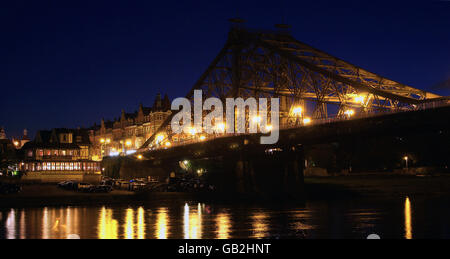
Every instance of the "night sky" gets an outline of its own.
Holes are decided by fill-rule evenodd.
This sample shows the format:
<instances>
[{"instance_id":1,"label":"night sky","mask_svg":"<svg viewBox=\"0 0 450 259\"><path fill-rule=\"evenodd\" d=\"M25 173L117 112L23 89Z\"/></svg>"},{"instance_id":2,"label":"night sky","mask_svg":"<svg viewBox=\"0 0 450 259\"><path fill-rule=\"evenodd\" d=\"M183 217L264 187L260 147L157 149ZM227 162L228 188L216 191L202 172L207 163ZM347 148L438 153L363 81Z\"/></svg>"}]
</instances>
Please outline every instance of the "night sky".
<instances>
[{"instance_id":1,"label":"night sky","mask_svg":"<svg viewBox=\"0 0 450 259\"><path fill-rule=\"evenodd\" d=\"M247 20L246 26L251 28L272 29L274 24L285 22L292 25L292 33L297 39L354 64L394 80L443 95L450 95L449 88L432 86L450 78L450 1L397 1L393 3L376 1L332 2L310 1L230 1L64 1L3 1L0 7L0 126L5 126L8 137L21 134L23 128L28 128L32 136L36 130L58 127L87 127L100 122L101 118L110 119L120 116L121 109L131 112L137 109L140 102L150 107L157 92L166 93L172 98L184 96L218 53L225 42L229 28L228 19L237 16Z\"/></svg>"}]
</instances>

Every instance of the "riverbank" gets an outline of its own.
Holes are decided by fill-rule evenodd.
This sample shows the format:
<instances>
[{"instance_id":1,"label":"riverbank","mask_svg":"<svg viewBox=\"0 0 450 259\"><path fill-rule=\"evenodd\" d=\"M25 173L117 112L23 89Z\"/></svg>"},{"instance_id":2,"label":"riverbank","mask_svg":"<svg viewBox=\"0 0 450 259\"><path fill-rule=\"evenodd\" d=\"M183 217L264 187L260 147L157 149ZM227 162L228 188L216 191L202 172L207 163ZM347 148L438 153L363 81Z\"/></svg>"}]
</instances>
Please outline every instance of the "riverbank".
<instances>
[{"instance_id":1,"label":"riverbank","mask_svg":"<svg viewBox=\"0 0 450 259\"><path fill-rule=\"evenodd\" d=\"M115 204L129 202L133 201L136 196L135 193L121 190L114 190L110 193L84 193L61 189L52 184L27 184L22 186L22 191L16 194L0 195L0 207L13 207L44 206L75 205Z\"/></svg>"},{"instance_id":2,"label":"riverbank","mask_svg":"<svg viewBox=\"0 0 450 259\"><path fill-rule=\"evenodd\" d=\"M416 197L422 196L433 197L450 197L450 176L427 176L377 175L366 175L354 176L325 177L305 177L305 200L351 199L369 197L377 198ZM234 197L212 193L193 193L159 192L138 193L121 190L114 190L110 193L83 193L60 189L56 185L42 184L22 185L22 191L16 194L0 195L0 207L63 206L130 204L156 202L198 200L209 202L242 202L246 201L255 202L265 202L266 200L252 196L247 199L243 196ZM278 202L286 200L282 198L277 198Z\"/></svg>"}]
</instances>

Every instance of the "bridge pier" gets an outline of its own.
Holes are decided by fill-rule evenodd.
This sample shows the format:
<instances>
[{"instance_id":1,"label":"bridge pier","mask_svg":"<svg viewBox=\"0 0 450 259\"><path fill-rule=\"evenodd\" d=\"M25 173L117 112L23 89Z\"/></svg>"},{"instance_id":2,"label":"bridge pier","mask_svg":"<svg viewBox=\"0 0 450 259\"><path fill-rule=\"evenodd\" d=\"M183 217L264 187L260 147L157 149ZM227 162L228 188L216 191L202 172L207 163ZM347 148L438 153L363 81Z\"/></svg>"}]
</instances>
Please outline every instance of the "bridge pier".
<instances>
[{"instance_id":1,"label":"bridge pier","mask_svg":"<svg viewBox=\"0 0 450 259\"><path fill-rule=\"evenodd\" d=\"M303 146L285 147L282 151L268 152L259 152L253 153L249 150L243 150L241 155L234 161L235 175L236 180L234 188L229 188L235 190L237 194L254 194L260 196L276 197L280 196L296 198L302 197L304 193L303 164L304 159ZM228 163L231 160L227 159Z\"/></svg>"}]
</instances>

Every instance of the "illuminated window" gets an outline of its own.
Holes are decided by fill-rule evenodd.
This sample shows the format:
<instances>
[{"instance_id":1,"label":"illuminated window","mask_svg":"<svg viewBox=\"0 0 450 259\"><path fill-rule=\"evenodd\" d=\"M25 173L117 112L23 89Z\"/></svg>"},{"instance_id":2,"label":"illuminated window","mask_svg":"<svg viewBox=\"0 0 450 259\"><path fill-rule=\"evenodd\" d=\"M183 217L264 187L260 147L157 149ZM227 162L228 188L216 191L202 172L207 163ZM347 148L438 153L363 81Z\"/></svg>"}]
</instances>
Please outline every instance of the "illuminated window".
<instances>
[{"instance_id":1,"label":"illuminated window","mask_svg":"<svg viewBox=\"0 0 450 259\"><path fill-rule=\"evenodd\" d=\"M56 164L56 167L55 167L58 172L60 169L60 164L58 161Z\"/></svg>"},{"instance_id":2,"label":"illuminated window","mask_svg":"<svg viewBox=\"0 0 450 259\"><path fill-rule=\"evenodd\" d=\"M73 163L70 163L70 169L69 170L73 171L74 167Z\"/></svg>"},{"instance_id":3,"label":"illuminated window","mask_svg":"<svg viewBox=\"0 0 450 259\"><path fill-rule=\"evenodd\" d=\"M58 152L59 154L58 150L54 150L53 153L54 156L58 156Z\"/></svg>"},{"instance_id":4,"label":"illuminated window","mask_svg":"<svg viewBox=\"0 0 450 259\"><path fill-rule=\"evenodd\" d=\"M66 156L66 150L62 150L61 153L62 156Z\"/></svg>"},{"instance_id":5,"label":"illuminated window","mask_svg":"<svg viewBox=\"0 0 450 259\"><path fill-rule=\"evenodd\" d=\"M33 152L34 151L30 150L28 152L28 157L32 157L33 156Z\"/></svg>"},{"instance_id":6,"label":"illuminated window","mask_svg":"<svg viewBox=\"0 0 450 259\"><path fill-rule=\"evenodd\" d=\"M45 163L43 163L42 170L45 170L43 171L47 170L47 164Z\"/></svg>"},{"instance_id":7,"label":"illuminated window","mask_svg":"<svg viewBox=\"0 0 450 259\"><path fill-rule=\"evenodd\" d=\"M55 170L55 163L53 163L55 162L51 163L51 170Z\"/></svg>"},{"instance_id":8,"label":"illuminated window","mask_svg":"<svg viewBox=\"0 0 450 259\"><path fill-rule=\"evenodd\" d=\"M45 155L47 156L51 156L51 150L45 150Z\"/></svg>"},{"instance_id":9,"label":"illuminated window","mask_svg":"<svg viewBox=\"0 0 450 259\"><path fill-rule=\"evenodd\" d=\"M43 154L43 150L38 150L38 153L40 157L42 157L44 153Z\"/></svg>"}]
</instances>

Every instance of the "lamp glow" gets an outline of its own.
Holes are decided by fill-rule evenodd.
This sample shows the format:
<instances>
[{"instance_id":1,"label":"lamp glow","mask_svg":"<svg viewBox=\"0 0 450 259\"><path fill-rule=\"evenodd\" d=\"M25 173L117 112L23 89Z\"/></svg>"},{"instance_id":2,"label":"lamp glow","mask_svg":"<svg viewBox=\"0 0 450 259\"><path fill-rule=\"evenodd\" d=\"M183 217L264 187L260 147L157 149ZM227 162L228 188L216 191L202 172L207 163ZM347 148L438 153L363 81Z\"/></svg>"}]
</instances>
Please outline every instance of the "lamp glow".
<instances>
[{"instance_id":1,"label":"lamp glow","mask_svg":"<svg viewBox=\"0 0 450 259\"><path fill-rule=\"evenodd\" d=\"M351 109L349 110L347 110L343 113L349 117L353 116L355 113L355 111Z\"/></svg>"},{"instance_id":2,"label":"lamp glow","mask_svg":"<svg viewBox=\"0 0 450 259\"><path fill-rule=\"evenodd\" d=\"M225 131L225 127L226 127L224 123L219 123L216 127L219 132L224 132Z\"/></svg>"},{"instance_id":3,"label":"lamp glow","mask_svg":"<svg viewBox=\"0 0 450 259\"><path fill-rule=\"evenodd\" d=\"M253 117L252 121L255 123L259 123L261 121L261 117L260 116L257 116Z\"/></svg>"},{"instance_id":4,"label":"lamp glow","mask_svg":"<svg viewBox=\"0 0 450 259\"><path fill-rule=\"evenodd\" d=\"M308 117L303 119L303 124L306 125L310 124L311 122L311 118Z\"/></svg>"},{"instance_id":5,"label":"lamp glow","mask_svg":"<svg viewBox=\"0 0 450 259\"><path fill-rule=\"evenodd\" d=\"M292 111L293 115L297 116L301 116L303 110L302 107L294 107Z\"/></svg>"}]
</instances>

